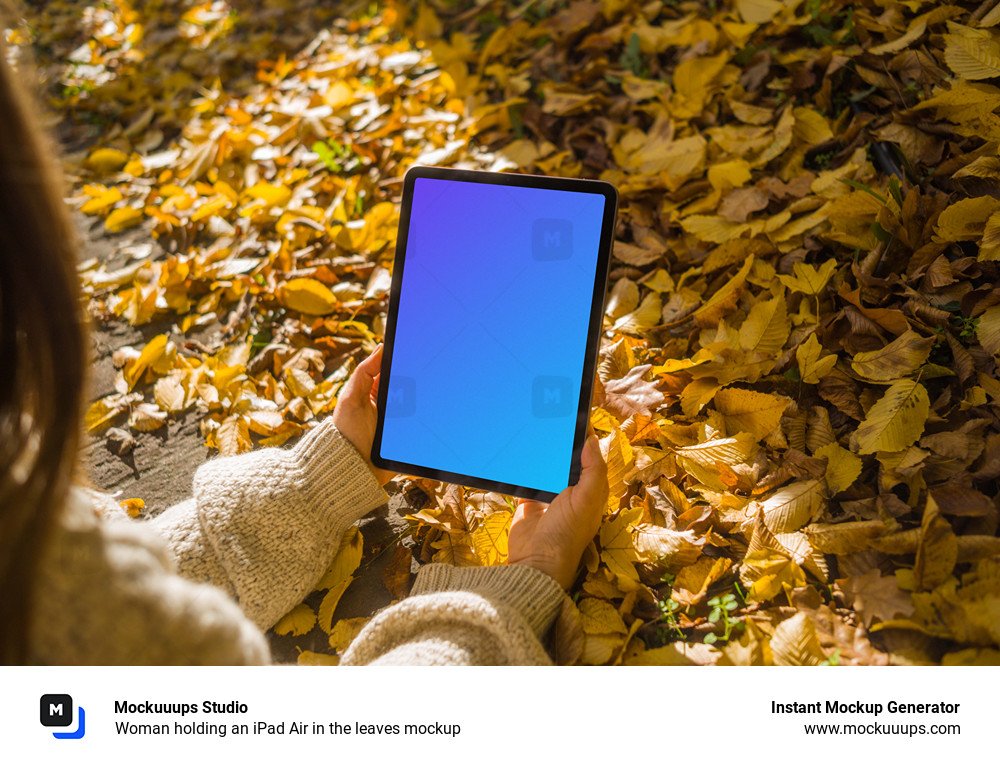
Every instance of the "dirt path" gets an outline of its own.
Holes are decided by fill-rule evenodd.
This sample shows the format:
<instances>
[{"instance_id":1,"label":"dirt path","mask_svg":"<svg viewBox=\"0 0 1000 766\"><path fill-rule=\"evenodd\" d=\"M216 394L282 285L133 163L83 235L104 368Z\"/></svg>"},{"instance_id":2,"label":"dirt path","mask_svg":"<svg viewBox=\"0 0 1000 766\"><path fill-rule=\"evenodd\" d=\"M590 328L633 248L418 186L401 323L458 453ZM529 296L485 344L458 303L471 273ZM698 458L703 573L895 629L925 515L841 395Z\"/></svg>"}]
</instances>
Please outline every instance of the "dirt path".
<instances>
[{"instance_id":1,"label":"dirt path","mask_svg":"<svg viewBox=\"0 0 1000 766\"><path fill-rule=\"evenodd\" d=\"M171 505L191 496L192 480L197 467L214 456L201 438L197 413L188 413L170 420L166 426L149 433L129 432L136 444L130 453L120 457L109 449L107 431L85 438L84 463L93 486L119 499L140 498L146 502L145 513L153 517ZM391 603L391 597L381 576L408 524L404 517L410 511L396 482L386 486L391 501L362 520L360 526L364 539L364 557L354 580L340 600L333 620L368 616ZM88 402L114 392L115 368L111 357L118 348L127 345L140 347L157 334L170 333L176 342L184 339L172 329L172 319L137 327L118 319L93 323L90 333L90 358ZM160 248L145 229L138 228L119 235L109 235L91 219L78 213L75 217L81 241L81 262L96 258L112 269L126 265L134 248L152 245L154 257ZM317 626L308 635L283 637L267 632L276 662L295 663L300 650L330 653L327 635ZM211 344L211 336L220 329L218 323L201 329L198 334L185 336ZM313 593L306 602L317 608L322 594Z\"/></svg>"}]
</instances>

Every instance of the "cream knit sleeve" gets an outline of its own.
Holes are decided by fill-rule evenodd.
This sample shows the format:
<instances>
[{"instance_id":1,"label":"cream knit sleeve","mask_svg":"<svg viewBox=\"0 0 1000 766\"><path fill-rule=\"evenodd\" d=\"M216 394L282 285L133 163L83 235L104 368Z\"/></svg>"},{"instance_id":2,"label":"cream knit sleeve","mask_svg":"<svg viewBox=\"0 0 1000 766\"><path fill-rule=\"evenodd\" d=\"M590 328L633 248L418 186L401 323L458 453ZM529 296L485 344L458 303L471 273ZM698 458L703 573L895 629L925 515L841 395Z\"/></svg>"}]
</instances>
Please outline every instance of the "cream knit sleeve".
<instances>
[{"instance_id":1,"label":"cream knit sleeve","mask_svg":"<svg viewBox=\"0 0 1000 766\"><path fill-rule=\"evenodd\" d=\"M271 626L311 591L336 553L342 535L351 524L388 500L386 495L354 446L327 420L311 431L292 449L267 448L235 457L217 458L199 467L194 476L194 497L169 509L148 523L167 540L182 575L189 580L213 583L236 599L247 616L262 630Z\"/></svg>"},{"instance_id":2,"label":"cream knit sleeve","mask_svg":"<svg viewBox=\"0 0 1000 766\"><path fill-rule=\"evenodd\" d=\"M560 585L541 571L522 565L458 568L443 564L431 564L421 568L410 596L378 614L367 624L342 657L341 664L444 665L517 665L552 664L541 642L558 614L564 594Z\"/></svg>"}]
</instances>

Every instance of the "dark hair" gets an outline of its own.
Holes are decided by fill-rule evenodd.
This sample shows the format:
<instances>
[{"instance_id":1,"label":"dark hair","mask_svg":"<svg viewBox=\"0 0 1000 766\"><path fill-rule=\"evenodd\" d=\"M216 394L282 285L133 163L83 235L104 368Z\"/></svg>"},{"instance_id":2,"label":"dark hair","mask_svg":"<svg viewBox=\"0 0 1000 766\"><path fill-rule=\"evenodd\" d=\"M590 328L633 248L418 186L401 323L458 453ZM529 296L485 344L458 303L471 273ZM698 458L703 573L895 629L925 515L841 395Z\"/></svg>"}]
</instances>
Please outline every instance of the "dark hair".
<instances>
[{"instance_id":1,"label":"dark hair","mask_svg":"<svg viewBox=\"0 0 1000 766\"><path fill-rule=\"evenodd\" d=\"M29 98L10 67L0 35L0 296L0 595L0 663L27 662L33 587L40 555L69 490L79 445L85 363L85 336L72 223L61 197L62 180L56 152L44 134Z\"/></svg>"}]
</instances>

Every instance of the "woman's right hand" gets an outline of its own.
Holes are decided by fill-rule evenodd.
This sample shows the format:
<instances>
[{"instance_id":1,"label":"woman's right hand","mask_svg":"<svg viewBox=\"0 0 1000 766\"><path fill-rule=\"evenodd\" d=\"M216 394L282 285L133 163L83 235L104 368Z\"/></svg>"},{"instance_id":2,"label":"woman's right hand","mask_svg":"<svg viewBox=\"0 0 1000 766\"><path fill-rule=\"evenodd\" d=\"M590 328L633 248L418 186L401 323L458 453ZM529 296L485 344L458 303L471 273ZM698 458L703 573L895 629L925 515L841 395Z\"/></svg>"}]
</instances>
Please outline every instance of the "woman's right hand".
<instances>
[{"instance_id":1,"label":"woman's right hand","mask_svg":"<svg viewBox=\"0 0 1000 766\"><path fill-rule=\"evenodd\" d=\"M597 438L592 429L581 453L581 473L579 481L559 494L548 506L540 502L523 500L519 503L511 524L508 543L509 563L532 566L548 574L567 590L574 582L583 552L598 530L606 508L609 492L606 463L601 453Z\"/></svg>"}]
</instances>

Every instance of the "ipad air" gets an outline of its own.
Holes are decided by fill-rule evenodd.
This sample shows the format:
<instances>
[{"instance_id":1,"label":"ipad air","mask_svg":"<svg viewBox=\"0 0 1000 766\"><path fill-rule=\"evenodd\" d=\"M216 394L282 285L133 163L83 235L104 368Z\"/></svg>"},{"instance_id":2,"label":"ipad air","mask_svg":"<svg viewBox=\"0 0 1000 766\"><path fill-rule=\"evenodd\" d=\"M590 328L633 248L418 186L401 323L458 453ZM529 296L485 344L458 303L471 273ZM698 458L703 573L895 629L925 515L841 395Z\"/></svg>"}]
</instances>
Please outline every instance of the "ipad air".
<instances>
[{"instance_id":1,"label":"ipad air","mask_svg":"<svg viewBox=\"0 0 1000 766\"><path fill-rule=\"evenodd\" d=\"M382 360L372 461L377 467L546 502L578 480L592 394L618 193L606 182L415 166L405 177Z\"/></svg>"}]
</instances>

